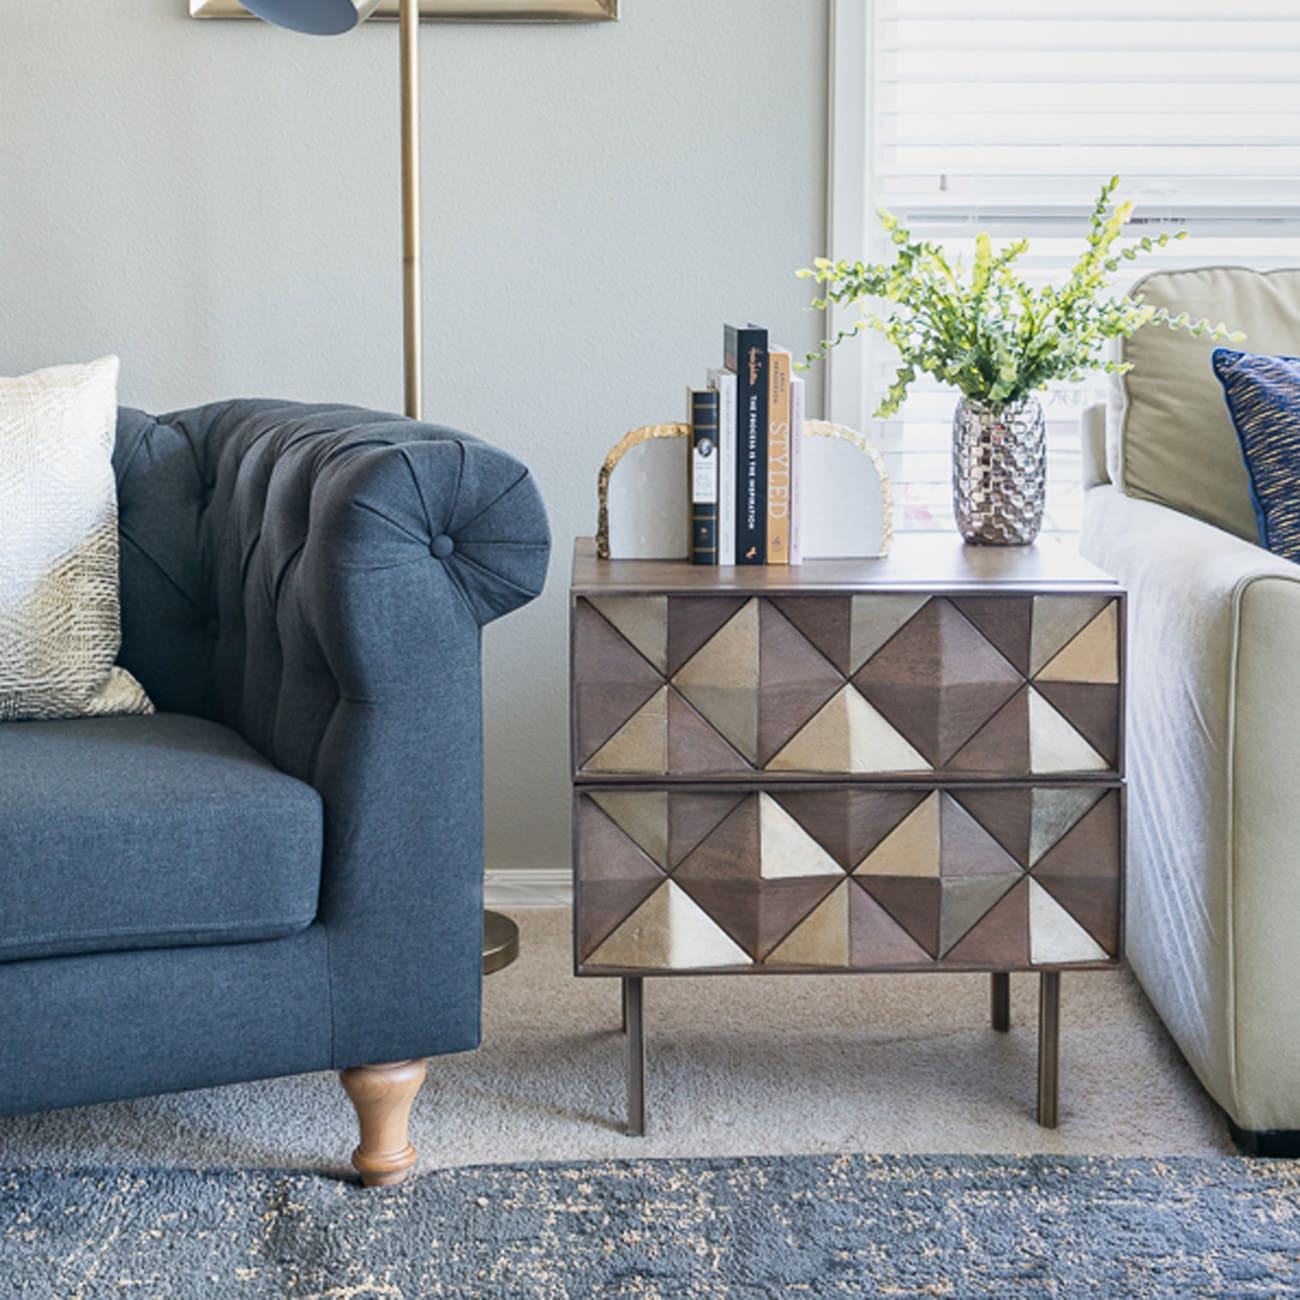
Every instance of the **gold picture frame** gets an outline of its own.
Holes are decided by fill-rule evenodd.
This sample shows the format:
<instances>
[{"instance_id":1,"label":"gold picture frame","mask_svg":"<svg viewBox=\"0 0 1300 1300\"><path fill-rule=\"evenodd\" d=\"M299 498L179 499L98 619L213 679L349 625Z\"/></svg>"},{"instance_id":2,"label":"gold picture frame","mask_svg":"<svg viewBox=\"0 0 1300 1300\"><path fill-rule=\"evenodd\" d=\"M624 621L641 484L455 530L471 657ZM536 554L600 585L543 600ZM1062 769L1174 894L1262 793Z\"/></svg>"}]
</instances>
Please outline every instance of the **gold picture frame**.
<instances>
[{"instance_id":1,"label":"gold picture frame","mask_svg":"<svg viewBox=\"0 0 1300 1300\"><path fill-rule=\"evenodd\" d=\"M561 21L618 21L620 0L420 0L421 18L460 21L556 22ZM237 0L189 0L190 17L202 19L239 19L253 17ZM395 20L398 16L399 0L381 0L374 18Z\"/></svg>"}]
</instances>

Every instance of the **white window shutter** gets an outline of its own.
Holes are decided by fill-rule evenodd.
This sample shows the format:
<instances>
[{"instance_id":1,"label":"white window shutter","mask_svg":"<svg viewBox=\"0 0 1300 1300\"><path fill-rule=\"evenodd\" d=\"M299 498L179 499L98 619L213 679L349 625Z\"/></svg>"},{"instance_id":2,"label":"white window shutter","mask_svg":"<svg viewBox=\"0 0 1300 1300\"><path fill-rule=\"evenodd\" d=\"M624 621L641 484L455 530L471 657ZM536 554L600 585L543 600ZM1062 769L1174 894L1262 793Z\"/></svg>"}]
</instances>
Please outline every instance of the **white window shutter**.
<instances>
[{"instance_id":1,"label":"white window shutter","mask_svg":"<svg viewBox=\"0 0 1300 1300\"><path fill-rule=\"evenodd\" d=\"M1105 178L1121 175L1121 197L1136 200L1134 235L1185 227L1191 238L1130 266L1132 277L1164 265L1244 264L1264 267L1300 264L1300 4L1287 0L1117 0L986 0L835 0L836 9L865 15L867 52L855 101L871 116L857 168L834 157L831 204L845 212L848 191L868 217L855 245L834 229L830 257L887 259L891 252L874 219L876 207L890 208L911 230L970 256L976 232L991 232L996 243L1028 235L1032 247L1020 266L1033 279L1060 279L1079 253L1088 213ZM870 425L890 467L901 529L951 529L950 422L956 396L923 378L898 418ZM1046 398L1049 426L1048 532L1075 532L1080 512L1078 410L1104 393L1099 377L1085 386L1056 385ZM892 375L895 360L884 345L870 342L862 403L856 422L840 401L837 418L867 427L869 413ZM843 49L835 50L832 121L845 110L846 62Z\"/></svg>"}]
</instances>

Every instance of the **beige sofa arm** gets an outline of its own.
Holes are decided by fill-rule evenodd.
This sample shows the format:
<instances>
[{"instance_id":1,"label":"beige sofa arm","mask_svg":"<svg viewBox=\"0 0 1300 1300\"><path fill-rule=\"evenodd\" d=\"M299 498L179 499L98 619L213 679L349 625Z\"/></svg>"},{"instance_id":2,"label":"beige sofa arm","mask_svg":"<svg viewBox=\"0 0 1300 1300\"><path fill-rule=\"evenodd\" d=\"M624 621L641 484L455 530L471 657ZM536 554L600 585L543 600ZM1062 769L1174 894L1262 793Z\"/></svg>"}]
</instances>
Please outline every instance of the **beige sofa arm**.
<instances>
[{"instance_id":1,"label":"beige sofa arm","mask_svg":"<svg viewBox=\"0 0 1300 1300\"><path fill-rule=\"evenodd\" d=\"M1208 1089L1243 1130L1300 1129L1300 691L1300 568L1224 531L1158 504L1126 497L1113 485L1089 490L1081 549L1129 590L1128 756L1130 781L1129 832L1128 954L1132 965L1182 1049Z\"/></svg>"},{"instance_id":2,"label":"beige sofa arm","mask_svg":"<svg viewBox=\"0 0 1300 1300\"><path fill-rule=\"evenodd\" d=\"M1110 483L1106 459L1106 407L1102 402L1084 407L1081 416L1081 444L1082 482L1085 490Z\"/></svg>"}]
</instances>

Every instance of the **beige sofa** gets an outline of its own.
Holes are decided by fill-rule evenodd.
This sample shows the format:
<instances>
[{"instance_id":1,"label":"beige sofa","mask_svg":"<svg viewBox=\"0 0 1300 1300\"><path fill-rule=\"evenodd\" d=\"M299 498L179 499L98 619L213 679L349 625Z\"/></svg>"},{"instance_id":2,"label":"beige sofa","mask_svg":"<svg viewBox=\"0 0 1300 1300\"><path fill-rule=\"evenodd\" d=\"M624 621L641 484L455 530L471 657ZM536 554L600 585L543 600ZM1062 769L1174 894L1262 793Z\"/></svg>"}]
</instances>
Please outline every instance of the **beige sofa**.
<instances>
[{"instance_id":1,"label":"beige sofa","mask_svg":"<svg viewBox=\"0 0 1300 1300\"><path fill-rule=\"evenodd\" d=\"M1122 356L1136 367L1113 384L1109 408L1090 408L1084 419L1086 498L1082 551L1125 584L1130 593L1128 705L1129 807L1128 957L1143 986L1203 1084L1226 1112L1240 1145L1259 1154L1300 1154L1300 567L1261 550L1239 445L1209 360L1215 343L1152 327L1123 345ZM1300 270L1262 273L1237 268L1154 273L1139 284L1149 301L1246 331L1245 351L1300 355Z\"/></svg>"}]
</instances>

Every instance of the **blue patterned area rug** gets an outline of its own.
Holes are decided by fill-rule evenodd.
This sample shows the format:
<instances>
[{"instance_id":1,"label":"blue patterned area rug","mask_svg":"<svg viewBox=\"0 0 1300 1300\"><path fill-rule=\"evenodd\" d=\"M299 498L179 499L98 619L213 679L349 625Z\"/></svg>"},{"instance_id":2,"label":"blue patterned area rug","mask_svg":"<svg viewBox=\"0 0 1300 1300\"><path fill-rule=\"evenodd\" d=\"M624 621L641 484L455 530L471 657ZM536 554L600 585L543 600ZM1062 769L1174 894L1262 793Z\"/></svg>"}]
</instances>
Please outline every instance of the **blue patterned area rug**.
<instances>
[{"instance_id":1,"label":"blue patterned area rug","mask_svg":"<svg viewBox=\"0 0 1300 1300\"><path fill-rule=\"evenodd\" d=\"M317 1175L256 1171L17 1171L0 1174L0 1296L9 1297L319 1297L748 1297L821 1296L960 1297L1274 1296L1300 1294L1300 1164L1228 1158L882 1157L857 1155L493 1166L429 1173L400 1188L375 1192Z\"/></svg>"}]
</instances>

